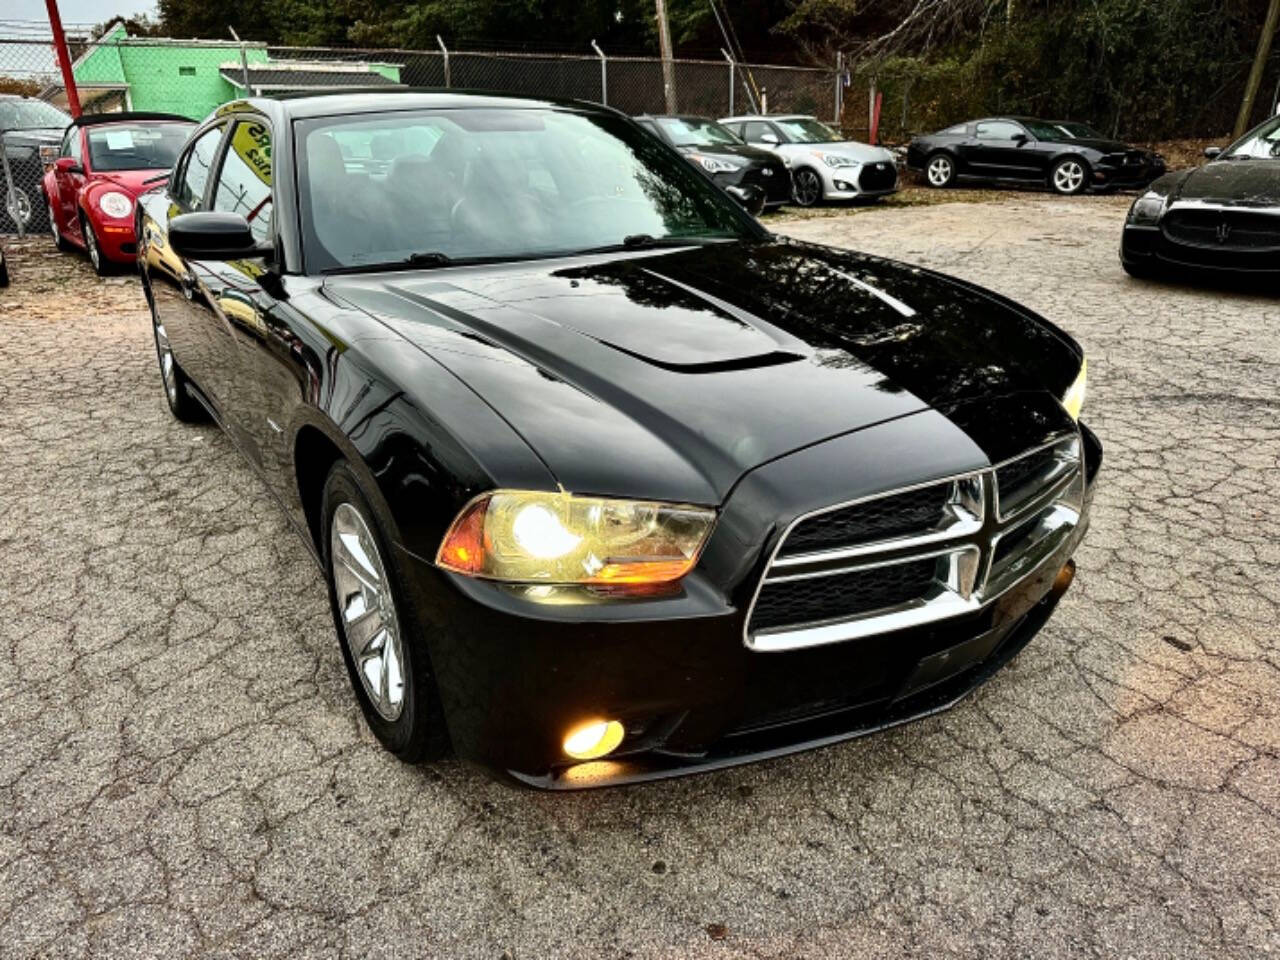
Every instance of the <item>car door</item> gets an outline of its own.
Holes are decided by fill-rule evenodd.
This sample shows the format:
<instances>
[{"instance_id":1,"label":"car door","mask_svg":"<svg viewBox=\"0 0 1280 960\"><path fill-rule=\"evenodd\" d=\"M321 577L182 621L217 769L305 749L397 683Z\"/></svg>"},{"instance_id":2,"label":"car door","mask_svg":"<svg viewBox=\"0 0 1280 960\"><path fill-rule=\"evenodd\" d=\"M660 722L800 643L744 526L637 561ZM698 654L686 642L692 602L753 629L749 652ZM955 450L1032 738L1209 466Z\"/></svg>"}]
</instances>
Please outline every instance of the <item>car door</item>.
<instances>
[{"instance_id":1,"label":"car door","mask_svg":"<svg viewBox=\"0 0 1280 960\"><path fill-rule=\"evenodd\" d=\"M220 341L230 335L217 329L218 320L213 313L206 289L200 280L200 265L177 255L164 238L162 247L156 251L155 264L148 269L157 316L164 323L175 357L221 417L224 372L220 362ZM180 156L169 184L166 223L178 215L207 209L217 162L223 146L227 123L220 121L196 135Z\"/></svg>"},{"instance_id":2,"label":"car door","mask_svg":"<svg viewBox=\"0 0 1280 960\"><path fill-rule=\"evenodd\" d=\"M273 263L263 256L229 260L197 261L193 265L213 317L215 363L218 368L224 426L254 462L264 466L264 448L272 439L269 433L281 431L280 369L266 360L279 344L270 322L279 304L267 288L279 289ZM244 216L257 244L263 247L273 246L275 237L271 155L272 135L268 120L256 114L240 117L230 126L210 195L210 210Z\"/></svg>"},{"instance_id":3,"label":"car door","mask_svg":"<svg viewBox=\"0 0 1280 960\"><path fill-rule=\"evenodd\" d=\"M57 196L52 200L64 236L83 242L82 231L78 214L77 199L79 192L85 181L82 136L81 128L74 126L67 129L59 150L59 160L64 162L54 164L54 179Z\"/></svg>"},{"instance_id":4,"label":"car door","mask_svg":"<svg viewBox=\"0 0 1280 960\"><path fill-rule=\"evenodd\" d=\"M971 141L967 141L966 164L975 175L1003 178L1028 179L1035 174L1036 161L1034 151L1025 148L1034 141L1021 125L1011 121L1001 120L988 120L975 123L975 136Z\"/></svg>"}]
</instances>

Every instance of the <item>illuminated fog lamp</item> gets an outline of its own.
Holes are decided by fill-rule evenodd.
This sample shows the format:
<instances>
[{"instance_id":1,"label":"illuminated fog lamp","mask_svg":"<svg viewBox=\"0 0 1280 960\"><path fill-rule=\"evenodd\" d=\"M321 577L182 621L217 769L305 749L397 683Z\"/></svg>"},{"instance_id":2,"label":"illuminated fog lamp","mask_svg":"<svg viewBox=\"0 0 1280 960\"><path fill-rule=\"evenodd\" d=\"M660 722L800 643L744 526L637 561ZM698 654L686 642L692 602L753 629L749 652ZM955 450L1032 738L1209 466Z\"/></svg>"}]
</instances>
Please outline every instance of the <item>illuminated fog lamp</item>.
<instances>
[{"instance_id":1,"label":"illuminated fog lamp","mask_svg":"<svg viewBox=\"0 0 1280 960\"><path fill-rule=\"evenodd\" d=\"M563 750L569 756L578 760L593 760L605 756L615 750L620 744L624 736L624 729L621 723L615 720L594 720L572 728L563 741Z\"/></svg>"}]
</instances>

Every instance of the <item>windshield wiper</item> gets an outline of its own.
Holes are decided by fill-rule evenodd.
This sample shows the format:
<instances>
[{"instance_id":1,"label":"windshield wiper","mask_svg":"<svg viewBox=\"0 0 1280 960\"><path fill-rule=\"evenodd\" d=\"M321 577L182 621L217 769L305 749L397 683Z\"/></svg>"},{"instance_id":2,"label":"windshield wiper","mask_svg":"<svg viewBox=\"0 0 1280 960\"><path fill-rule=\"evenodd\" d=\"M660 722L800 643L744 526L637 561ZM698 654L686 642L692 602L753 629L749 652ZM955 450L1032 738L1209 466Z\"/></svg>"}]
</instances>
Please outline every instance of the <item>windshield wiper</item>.
<instances>
[{"instance_id":1,"label":"windshield wiper","mask_svg":"<svg viewBox=\"0 0 1280 960\"><path fill-rule=\"evenodd\" d=\"M606 245L596 249L603 251L620 247L624 249L637 249L699 245L732 240L737 238L726 236L672 236L658 237L645 233L640 233L625 236L622 240L620 245Z\"/></svg>"}]
</instances>

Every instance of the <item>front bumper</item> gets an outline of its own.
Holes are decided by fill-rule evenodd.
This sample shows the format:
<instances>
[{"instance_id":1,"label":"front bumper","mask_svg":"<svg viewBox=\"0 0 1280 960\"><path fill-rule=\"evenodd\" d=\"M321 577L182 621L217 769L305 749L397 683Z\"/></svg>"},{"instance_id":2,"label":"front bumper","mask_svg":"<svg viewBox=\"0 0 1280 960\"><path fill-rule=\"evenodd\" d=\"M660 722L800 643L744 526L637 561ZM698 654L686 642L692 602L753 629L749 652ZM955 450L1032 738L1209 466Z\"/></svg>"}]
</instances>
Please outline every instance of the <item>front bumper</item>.
<instances>
[{"instance_id":1,"label":"front bumper","mask_svg":"<svg viewBox=\"0 0 1280 960\"><path fill-rule=\"evenodd\" d=\"M723 187L754 188L759 190L764 194L766 207L780 205L790 201L792 189L790 170L780 161L772 160L768 162L755 162L738 170L714 174L713 179Z\"/></svg>"},{"instance_id":2,"label":"front bumper","mask_svg":"<svg viewBox=\"0 0 1280 960\"><path fill-rule=\"evenodd\" d=\"M820 172L823 181L824 199L831 200L886 196L898 191L898 179L896 163L888 161L871 164L862 164L856 167L824 167Z\"/></svg>"},{"instance_id":3,"label":"front bumper","mask_svg":"<svg viewBox=\"0 0 1280 960\"><path fill-rule=\"evenodd\" d=\"M822 746L945 709L983 682L1022 648L1047 620L1070 581L1070 559L1087 527L1087 509L1101 460L1101 445L1083 428L1087 457L1085 512L1078 528L1014 587L972 614L908 629L796 650L758 652L743 644L746 612L777 530L755 537L734 513L735 501L758 513L774 482L733 495L703 560L674 595L643 600L558 604L530 601L523 589L443 574L424 559L400 552L425 623L435 626L427 641L455 753L532 787L556 790L617 785L726 767ZM593 717L621 720L628 733L621 748L607 759L583 764L570 763L560 749L566 730Z\"/></svg>"},{"instance_id":4,"label":"front bumper","mask_svg":"<svg viewBox=\"0 0 1280 960\"><path fill-rule=\"evenodd\" d=\"M135 229L132 220L102 220L93 225L98 239L100 251L107 259L117 263L126 264L135 264L137 250Z\"/></svg>"},{"instance_id":5,"label":"front bumper","mask_svg":"<svg viewBox=\"0 0 1280 960\"><path fill-rule=\"evenodd\" d=\"M1152 273L1171 272L1246 277L1269 281L1280 277L1280 260L1274 250L1245 250L1171 241L1158 226L1126 223L1122 236L1120 255L1122 263L1128 268Z\"/></svg>"}]
</instances>

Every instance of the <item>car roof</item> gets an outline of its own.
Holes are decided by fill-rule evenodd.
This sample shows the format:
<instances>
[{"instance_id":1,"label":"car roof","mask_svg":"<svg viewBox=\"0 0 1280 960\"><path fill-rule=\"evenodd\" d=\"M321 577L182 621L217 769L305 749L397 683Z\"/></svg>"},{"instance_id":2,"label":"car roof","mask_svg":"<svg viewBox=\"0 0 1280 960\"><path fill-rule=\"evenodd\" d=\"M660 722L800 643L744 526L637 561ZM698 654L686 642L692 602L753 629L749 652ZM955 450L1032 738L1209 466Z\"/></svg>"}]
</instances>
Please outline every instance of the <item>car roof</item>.
<instances>
[{"instance_id":1,"label":"car roof","mask_svg":"<svg viewBox=\"0 0 1280 960\"><path fill-rule=\"evenodd\" d=\"M786 113L788 114L769 114L765 115L757 114L729 116L721 118L719 122L736 122L782 120L809 119L817 119L814 115L810 114Z\"/></svg>"},{"instance_id":2,"label":"car roof","mask_svg":"<svg viewBox=\"0 0 1280 960\"><path fill-rule=\"evenodd\" d=\"M686 120L694 120L716 122L720 122L709 116L694 114L646 114L637 114L634 119L640 120L644 119L653 120L669 119Z\"/></svg>"},{"instance_id":3,"label":"car roof","mask_svg":"<svg viewBox=\"0 0 1280 960\"><path fill-rule=\"evenodd\" d=\"M351 114L374 113L421 109L506 108L510 109L565 108L604 115L622 116L619 111L601 104L580 100L525 96L472 90L408 89L404 90L371 92L334 90L282 94L272 97L256 97L233 101L217 109L216 115L227 115L250 108L270 113L281 113L292 120Z\"/></svg>"}]
</instances>

